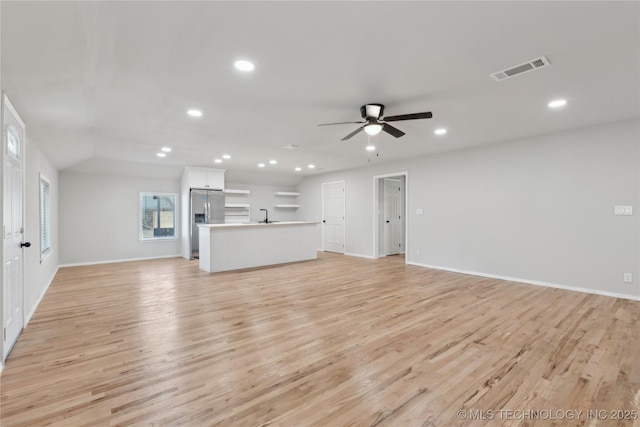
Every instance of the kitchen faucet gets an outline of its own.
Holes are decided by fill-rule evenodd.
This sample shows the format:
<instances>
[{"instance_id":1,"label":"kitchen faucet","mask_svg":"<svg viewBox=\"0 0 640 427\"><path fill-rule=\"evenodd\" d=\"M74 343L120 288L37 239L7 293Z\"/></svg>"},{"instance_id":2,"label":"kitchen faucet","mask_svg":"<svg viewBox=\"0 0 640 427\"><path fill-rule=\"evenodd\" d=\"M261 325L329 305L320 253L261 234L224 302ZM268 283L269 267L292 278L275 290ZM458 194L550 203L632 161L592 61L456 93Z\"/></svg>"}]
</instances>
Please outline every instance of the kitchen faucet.
<instances>
[{"instance_id":1,"label":"kitchen faucet","mask_svg":"<svg viewBox=\"0 0 640 427\"><path fill-rule=\"evenodd\" d=\"M260 221L266 224L268 223L268 210L266 209L260 209L260 211L264 211L265 213L265 217L264 221Z\"/></svg>"}]
</instances>

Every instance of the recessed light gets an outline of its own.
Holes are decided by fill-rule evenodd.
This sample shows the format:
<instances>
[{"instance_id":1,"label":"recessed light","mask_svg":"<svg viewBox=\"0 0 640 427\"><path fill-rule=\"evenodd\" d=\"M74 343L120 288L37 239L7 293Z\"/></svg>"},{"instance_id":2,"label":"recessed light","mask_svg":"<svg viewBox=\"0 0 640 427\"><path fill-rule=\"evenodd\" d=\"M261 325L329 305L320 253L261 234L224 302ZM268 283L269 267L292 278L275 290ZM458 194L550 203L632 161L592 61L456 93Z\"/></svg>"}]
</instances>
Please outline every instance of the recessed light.
<instances>
[{"instance_id":1,"label":"recessed light","mask_svg":"<svg viewBox=\"0 0 640 427\"><path fill-rule=\"evenodd\" d=\"M227 154L225 154L221 157L226 160L227 160L231 158L231 156Z\"/></svg>"},{"instance_id":2,"label":"recessed light","mask_svg":"<svg viewBox=\"0 0 640 427\"><path fill-rule=\"evenodd\" d=\"M258 167L263 168L265 167L265 164L264 163L260 163L259 162Z\"/></svg>"},{"instance_id":3,"label":"recessed light","mask_svg":"<svg viewBox=\"0 0 640 427\"><path fill-rule=\"evenodd\" d=\"M551 108L558 108L566 105L567 102L566 99L557 99L559 100L554 100L548 103L548 106Z\"/></svg>"},{"instance_id":4,"label":"recessed light","mask_svg":"<svg viewBox=\"0 0 640 427\"><path fill-rule=\"evenodd\" d=\"M295 167L295 171L299 172L303 169L301 167Z\"/></svg>"},{"instance_id":5,"label":"recessed light","mask_svg":"<svg viewBox=\"0 0 640 427\"><path fill-rule=\"evenodd\" d=\"M166 157L166 153L160 152L158 152L157 155L158 157L162 157L162 158Z\"/></svg>"},{"instance_id":6,"label":"recessed light","mask_svg":"<svg viewBox=\"0 0 640 427\"><path fill-rule=\"evenodd\" d=\"M277 161L275 160L270 160L269 163L273 165L277 164Z\"/></svg>"},{"instance_id":7,"label":"recessed light","mask_svg":"<svg viewBox=\"0 0 640 427\"><path fill-rule=\"evenodd\" d=\"M214 162L218 164L222 163L222 159L214 159Z\"/></svg>"},{"instance_id":8,"label":"recessed light","mask_svg":"<svg viewBox=\"0 0 640 427\"><path fill-rule=\"evenodd\" d=\"M373 145L367 145L366 148L367 151L373 151L377 148Z\"/></svg>"},{"instance_id":9,"label":"recessed light","mask_svg":"<svg viewBox=\"0 0 640 427\"><path fill-rule=\"evenodd\" d=\"M202 111L195 109L191 109L187 111L187 113L188 115L194 117L200 117L203 115Z\"/></svg>"},{"instance_id":10,"label":"recessed light","mask_svg":"<svg viewBox=\"0 0 640 427\"><path fill-rule=\"evenodd\" d=\"M434 133L437 135L443 135L447 133L447 129L443 128L439 128L434 131Z\"/></svg>"},{"instance_id":11,"label":"recessed light","mask_svg":"<svg viewBox=\"0 0 640 427\"><path fill-rule=\"evenodd\" d=\"M162 151L166 153L168 153L172 151L173 150L169 147L162 147L161 150Z\"/></svg>"},{"instance_id":12,"label":"recessed light","mask_svg":"<svg viewBox=\"0 0 640 427\"><path fill-rule=\"evenodd\" d=\"M248 72L252 71L255 69L255 65L251 62L247 60L239 60L234 63L235 68L239 70L239 71Z\"/></svg>"},{"instance_id":13,"label":"recessed light","mask_svg":"<svg viewBox=\"0 0 640 427\"><path fill-rule=\"evenodd\" d=\"M313 164L309 164L308 167L310 169L314 169L316 166Z\"/></svg>"}]
</instances>

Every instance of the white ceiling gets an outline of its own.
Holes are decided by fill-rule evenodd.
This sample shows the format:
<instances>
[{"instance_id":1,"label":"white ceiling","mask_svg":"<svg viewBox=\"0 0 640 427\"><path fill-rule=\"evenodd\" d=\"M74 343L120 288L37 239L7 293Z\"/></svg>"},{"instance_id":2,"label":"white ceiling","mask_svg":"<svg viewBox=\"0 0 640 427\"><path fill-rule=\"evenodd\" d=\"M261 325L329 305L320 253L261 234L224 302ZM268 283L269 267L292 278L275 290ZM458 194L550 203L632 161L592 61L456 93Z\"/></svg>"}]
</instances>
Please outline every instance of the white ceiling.
<instances>
[{"instance_id":1,"label":"white ceiling","mask_svg":"<svg viewBox=\"0 0 640 427\"><path fill-rule=\"evenodd\" d=\"M254 177L289 174L293 177L338 170L450 150L517 139L640 116L640 2L626 2L58 2L1 2L2 86L26 122L28 134L59 169L88 170L107 169L126 161L171 166L165 170L178 174L183 165L215 166ZM393 123L407 134L398 140L384 133L372 138L379 156L366 153L367 136L363 131L346 143L339 140L358 125L318 127L320 123L360 120L359 106L373 102L385 104L387 116L432 110L433 119ZM490 74L544 55L553 65L499 83L490 78ZM232 67L238 57L253 60L257 70L244 75ZM558 111L549 110L547 102L558 97L566 98L569 105ZM185 115L187 108L200 108L205 114L198 120ZM155 155L163 145L174 149L165 160ZM258 171L257 163L277 158L278 164ZM233 157L221 165L214 165L213 159L227 153ZM447 127L448 135L438 137L432 132L438 127ZM294 143L301 147L291 152L280 147ZM319 171L307 170L308 163L317 164ZM304 166L302 173L293 172L294 166Z\"/></svg>"}]
</instances>

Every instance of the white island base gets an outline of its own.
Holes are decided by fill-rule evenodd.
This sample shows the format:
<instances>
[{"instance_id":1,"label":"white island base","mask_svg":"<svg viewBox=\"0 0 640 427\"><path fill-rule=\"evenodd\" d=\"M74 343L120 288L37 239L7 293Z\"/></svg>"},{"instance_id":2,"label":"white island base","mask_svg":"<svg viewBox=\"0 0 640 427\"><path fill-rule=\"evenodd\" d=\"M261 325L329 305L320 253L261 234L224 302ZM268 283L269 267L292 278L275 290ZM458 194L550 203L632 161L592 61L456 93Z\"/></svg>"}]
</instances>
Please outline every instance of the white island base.
<instances>
[{"instance_id":1,"label":"white island base","mask_svg":"<svg viewBox=\"0 0 640 427\"><path fill-rule=\"evenodd\" d=\"M199 224L199 268L209 272L217 272L307 260L317 259L317 222L277 222L266 224Z\"/></svg>"}]
</instances>

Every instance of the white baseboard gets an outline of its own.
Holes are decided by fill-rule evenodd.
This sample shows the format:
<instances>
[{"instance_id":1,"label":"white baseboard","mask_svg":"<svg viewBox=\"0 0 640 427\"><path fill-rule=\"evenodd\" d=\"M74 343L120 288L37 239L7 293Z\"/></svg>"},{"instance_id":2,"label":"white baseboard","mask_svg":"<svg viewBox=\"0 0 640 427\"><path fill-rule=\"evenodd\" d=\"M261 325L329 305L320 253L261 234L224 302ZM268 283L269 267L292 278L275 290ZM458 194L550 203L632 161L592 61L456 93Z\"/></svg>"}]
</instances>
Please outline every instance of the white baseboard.
<instances>
[{"instance_id":1,"label":"white baseboard","mask_svg":"<svg viewBox=\"0 0 640 427\"><path fill-rule=\"evenodd\" d=\"M359 254L351 253L344 253L344 255L349 256L364 258L369 259L376 259L372 256Z\"/></svg>"},{"instance_id":2,"label":"white baseboard","mask_svg":"<svg viewBox=\"0 0 640 427\"><path fill-rule=\"evenodd\" d=\"M34 306L27 315L25 319L24 326L25 327L27 326L32 317L43 298L53 281L60 267L61 266L58 266L48 281L45 287L42 291L35 305Z\"/></svg>"},{"instance_id":3,"label":"white baseboard","mask_svg":"<svg viewBox=\"0 0 640 427\"><path fill-rule=\"evenodd\" d=\"M375 259L374 257L366 255L351 253L344 252L343 255L348 256L358 257L363 258L371 259ZM318 249L318 251L322 252L326 252L322 249Z\"/></svg>"},{"instance_id":4,"label":"white baseboard","mask_svg":"<svg viewBox=\"0 0 640 427\"><path fill-rule=\"evenodd\" d=\"M0 362L0 374L2 373L4 366L4 364L1 360Z\"/></svg>"},{"instance_id":5,"label":"white baseboard","mask_svg":"<svg viewBox=\"0 0 640 427\"><path fill-rule=\"evenodd\" d=\"M496 275L478 272L425 264L407 261L407 264L439 270L482 277L491 278L514 282L560 289L579 292L599 295L611 297L627 299L636 301L640 301L640 296L597 290L586 288L563 285L545 282L505 276Z\"/></svg>"},{"instance_id":6,"label":"white baseboard","mask_svg":"<svg viewBox=\"0 0 640 427\"><path fill-rule=\"evenodd\" d=\"M127 262L138 261L158 259L174 258L178 258L178 257L182 258L182 254L175 254L173 255L169 255L150 257L135 258L98 261L78 263L74 263L64 264L59 266L60 268L67 267L71 267L84 266L105 264Z\"/></svg>"}]
</instances>

